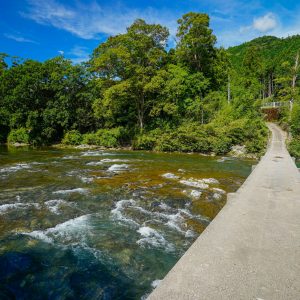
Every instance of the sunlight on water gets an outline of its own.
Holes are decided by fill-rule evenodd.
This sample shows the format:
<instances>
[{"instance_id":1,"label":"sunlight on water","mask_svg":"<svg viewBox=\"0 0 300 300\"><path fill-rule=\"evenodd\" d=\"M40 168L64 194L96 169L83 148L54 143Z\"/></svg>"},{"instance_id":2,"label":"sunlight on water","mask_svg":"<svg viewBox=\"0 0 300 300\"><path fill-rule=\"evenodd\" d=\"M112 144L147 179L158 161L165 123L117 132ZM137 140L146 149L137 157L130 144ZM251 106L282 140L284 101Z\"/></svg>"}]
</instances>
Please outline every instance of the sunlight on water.
<instances>
[{"instance_id":1,"label":"sunlight on water","mask_svg":"<svg viewBox=\"0 0 300 300\"><path fill-rule=\"evenodd\" d=\"M242 183L250 172L253 162L234 159L205 157L195 154L161 154L144 152L85 150L65 150L43 149L39 150L21 149L7 149L3 147L0 151L0 234L0 299L138 299L145 298L166 274L225 204L226 193L235 191Z\"/></svg>"}]
</instances>

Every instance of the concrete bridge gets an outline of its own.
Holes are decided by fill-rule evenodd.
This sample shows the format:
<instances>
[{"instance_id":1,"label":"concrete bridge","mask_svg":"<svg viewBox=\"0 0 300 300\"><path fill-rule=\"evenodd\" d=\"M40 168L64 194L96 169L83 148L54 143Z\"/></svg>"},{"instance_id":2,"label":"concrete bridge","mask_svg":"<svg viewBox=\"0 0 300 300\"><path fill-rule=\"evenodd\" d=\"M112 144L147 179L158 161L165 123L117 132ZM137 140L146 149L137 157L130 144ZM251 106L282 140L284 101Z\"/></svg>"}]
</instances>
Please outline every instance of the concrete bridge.
<instances>
[{"instance_id":1,"label":"concrete bridge","mask_svg":"<svg viewBox=\"0 0 300 300\"><path fill-rule=\"evenodd\" d=\"M283 300L300 300L300 176L295 164L286 149L285 143L286 135L280 128L273 124L267 125L272 133L272 137L267 152L239 190L233 194L229 194L227 203L217 216L183 256L149 297L148 300L203 299L212 300L216 299Z\"/></svg>"}]
</instances>

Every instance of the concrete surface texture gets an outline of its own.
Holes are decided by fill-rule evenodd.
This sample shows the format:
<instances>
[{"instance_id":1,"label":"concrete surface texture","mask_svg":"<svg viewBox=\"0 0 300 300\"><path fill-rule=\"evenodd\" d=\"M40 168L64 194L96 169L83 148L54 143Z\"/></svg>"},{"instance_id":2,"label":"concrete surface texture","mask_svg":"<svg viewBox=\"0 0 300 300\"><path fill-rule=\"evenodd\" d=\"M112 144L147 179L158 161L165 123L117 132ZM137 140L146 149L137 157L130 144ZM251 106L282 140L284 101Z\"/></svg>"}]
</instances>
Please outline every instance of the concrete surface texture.
<instances>
[{"instance_id":1,"label":"concrete surface texture","mask_svg":"<svg viewBox=\"0 0 300 300\"><path fill-rule=\"evenodd\" d=\"M232 299L277 300L300 299L300 176L295 164L287 151L285 144L286 135L276 124L268 124L272 137L267 152L239 190L234 194L229 194L227 203L217 216L183 256L148 298L149 300L186 299Z\"/></svg>"}]
</instances>

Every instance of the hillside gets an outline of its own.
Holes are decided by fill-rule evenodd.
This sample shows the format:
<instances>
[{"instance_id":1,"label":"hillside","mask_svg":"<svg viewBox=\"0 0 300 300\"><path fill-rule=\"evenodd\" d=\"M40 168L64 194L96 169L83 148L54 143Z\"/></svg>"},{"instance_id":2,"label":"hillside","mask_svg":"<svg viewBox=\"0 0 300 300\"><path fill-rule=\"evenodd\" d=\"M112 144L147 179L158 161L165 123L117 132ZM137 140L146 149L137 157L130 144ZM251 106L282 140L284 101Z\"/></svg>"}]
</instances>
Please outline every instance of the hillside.
<instances>
[{"instance_id":1,"label":"hillside","mask_svg":"<svg viewBox=\"0 0 300 300\"><path fill-rule=\"evenodd\" d=\"M264 62L268 65L279 66L285 61L293 62L295 58L296 52L300 50L300 35L296 35L291 37L283 38L279 38L272 36L268 36L260 37L248 42L246 42L238 46L228 48L228 53L230 54L230 58L232 65L236 70L241 68L246 51L251 47L257 48Z\"/></svg>"}]
</instances>

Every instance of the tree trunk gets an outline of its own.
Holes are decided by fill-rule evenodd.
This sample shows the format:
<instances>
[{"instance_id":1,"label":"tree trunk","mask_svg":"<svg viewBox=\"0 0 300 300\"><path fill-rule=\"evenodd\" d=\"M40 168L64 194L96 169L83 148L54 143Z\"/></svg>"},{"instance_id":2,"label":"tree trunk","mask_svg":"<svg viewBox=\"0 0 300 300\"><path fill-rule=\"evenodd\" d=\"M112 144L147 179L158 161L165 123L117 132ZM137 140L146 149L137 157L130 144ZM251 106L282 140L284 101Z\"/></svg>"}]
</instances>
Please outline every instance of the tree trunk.
<instances>
[{"instance_id":1,"label":"tree trunk","mask_svg":"<svg viewBox=\"0 0 300 300\"><path fill-rule=\"evenodd\" d=\"M228 98L227 96L228 103L229 105L231 98L231 91L230 80L230 76L228 73L228 85L227 90L228 96L227 94Z\"/></svg>"},{"instance_id":2,"label":"tree trunk","mask_svg":"<svg viewBox=\"0 0 300 300\"><path fill-rule=\"evenodd\" d=\"M294 99L296 85L297 75L298 77L299 61L299 52L297 52L295 59L295 64L293 68L292 81L292 96L290 102L290 110L292 110Z\"/></svg>"},{"instance_id":3,"label":"tree trunk","mask_svg":"<svg viewBox=\"0 0 300 300\"><path fill-rule=\"evenodd\" d=\"M144 94L141 94L141 97L136 101L138 101L137 106L137 114L140 130L140 132L142 132L144 128L144 115L145 103Z\"/></svg>"},{"instance_id":4,"label":"tree trunk","mask_svg":"<svg viewBox=\"0 0 300 300\"><path fill-rule=\"evenodd\" d=\"M268 97L271 97L272 95L272 73L269 73L268 80L269 78L268 83Z\"/></svg>"},{"instance_id":5,"label":"tree trunk","mask_svg":"<svg viewBox=\"0 0 300 300\"><path fill-rule=\"evenodd\" d=\"M298 73L299 63L299 53L298 51L295 59L295 64L293 70L292 84L292 88L294 91L296 84L296 82L298 74L296 73Z\"/></svg>"}]
</instances>

